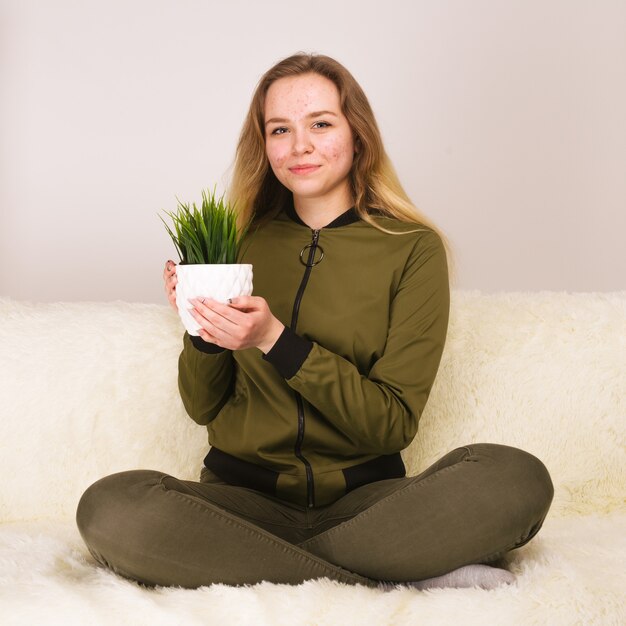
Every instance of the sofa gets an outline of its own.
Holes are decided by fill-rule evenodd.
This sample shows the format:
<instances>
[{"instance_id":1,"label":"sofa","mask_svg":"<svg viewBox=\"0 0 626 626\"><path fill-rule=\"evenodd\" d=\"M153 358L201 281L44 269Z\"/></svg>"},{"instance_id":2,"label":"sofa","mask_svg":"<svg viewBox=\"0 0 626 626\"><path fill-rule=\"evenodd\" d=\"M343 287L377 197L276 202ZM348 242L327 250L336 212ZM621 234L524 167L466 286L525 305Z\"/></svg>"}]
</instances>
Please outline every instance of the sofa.
<instances>
[{"instance_id":1,"label":"sofa","mask_svg":"<svg viewBox=\"0 0 626 626\"><path fill-rule=\"evenodd\" d=\"M505 566L517 576L515 583L494 589L466 588L380 590L319 579L292 586L265 582L252 586L211 585L192 590L175 587L148 588L120 577L97 563L87 551L75 523L76 505L85 488L104 475L130 469L157 469L184 479L199 480L202 461L208 449L207 430L188 418L177 390L177 365L184 329L170 305L123 302L36 302L0 297L0 476L0 624L251 624L258 625L395 624L626 624L626 293L511 292L489 293L452 289L448 337L438 373L414 442L402 453L409 475L416 475L452 448L475 442L494 442L520 447L539 457L550 471L555 488L554 502L539 534L527 544L506 554Z\"/></svg>"}]
</instances>

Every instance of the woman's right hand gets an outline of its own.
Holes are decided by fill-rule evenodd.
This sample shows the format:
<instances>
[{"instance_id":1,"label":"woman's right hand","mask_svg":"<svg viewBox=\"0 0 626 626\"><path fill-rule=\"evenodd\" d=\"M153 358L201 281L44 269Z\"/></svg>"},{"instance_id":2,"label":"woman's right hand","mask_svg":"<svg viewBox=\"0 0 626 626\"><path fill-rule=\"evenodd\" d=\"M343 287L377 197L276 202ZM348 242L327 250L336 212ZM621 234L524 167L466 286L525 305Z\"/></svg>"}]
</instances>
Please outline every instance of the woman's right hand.
<instances>
[{"instance_id":1,"label":"woman's right hand","mask_svg":"<svg viewBox=\"0 0 626 626\"><path fill-rule=\"evenodd\" d=\"M165 286L165 291L169 302L176 312L179 312L176 304L176 286L177 282L176 269L176 263L169 259L166 263L163 275Z\"/></svg>"}]
</instances>

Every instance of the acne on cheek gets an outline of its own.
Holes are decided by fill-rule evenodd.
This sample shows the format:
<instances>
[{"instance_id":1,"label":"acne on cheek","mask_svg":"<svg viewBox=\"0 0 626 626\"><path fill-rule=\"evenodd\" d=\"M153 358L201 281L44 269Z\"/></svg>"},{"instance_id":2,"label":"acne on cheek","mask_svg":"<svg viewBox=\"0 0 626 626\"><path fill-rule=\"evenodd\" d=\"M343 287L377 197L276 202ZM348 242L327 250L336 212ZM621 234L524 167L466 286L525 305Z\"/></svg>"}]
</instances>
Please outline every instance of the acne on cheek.
<instances>
[{"instance_id":1,"label":"acne on cheek","mask_svg":"<svg viewBox=\"0 0 626 626\"><path fill-rule=\"evenodd\" d=\"M342 146L336 146L336 145L331 147L330 154L333 160L338 160L342 159L349 154L349 151Z\"/></svg>"},{"instance_id":2,"label":"acne on cheek","mask_svg":"<svg viewBox=\"0 0 626 626\"><path fill-rule=\"evenodd\" d=\"M275 156L272 158L272 162L274 167L283 167L287 159L287 155L283 155L279 156Z\"/></svg>"},{"instance_id":3,"label":"acne on cheek","mask_svg":"<svg viewBox=\"0 0 626 626\"><path fill-rule=\"evenodd\" d=\"M266 149L266 154L270 162L273 167L282 167L286 161L288 157L288 151L281 149L276 150L276 146L272 146L268 149Z\"/></svg>"}]
</instances>

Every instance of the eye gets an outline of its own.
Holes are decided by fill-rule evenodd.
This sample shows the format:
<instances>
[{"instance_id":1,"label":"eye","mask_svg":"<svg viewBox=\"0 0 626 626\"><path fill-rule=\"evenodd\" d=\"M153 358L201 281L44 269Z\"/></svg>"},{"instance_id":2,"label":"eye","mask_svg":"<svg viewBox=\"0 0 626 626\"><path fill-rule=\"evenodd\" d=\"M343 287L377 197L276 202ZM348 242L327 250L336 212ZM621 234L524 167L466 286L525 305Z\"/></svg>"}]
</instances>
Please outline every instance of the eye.
<instances>
[{"instance_id":1,"label":"eye","mask_svg":"<svg viewBox=\"0 0 626 626\"><path fill-rule=\"evenodd\" d=\"M284 131L288 130L284 127L279 127L275 129L269 134L274 135L281 135L285 133L277 131ZM317 122L312 126L316 126L320 124L324 127L326 127L330 126L330 124L326 122L320 121L321 122Z\"/></svg>"}]
</instances>

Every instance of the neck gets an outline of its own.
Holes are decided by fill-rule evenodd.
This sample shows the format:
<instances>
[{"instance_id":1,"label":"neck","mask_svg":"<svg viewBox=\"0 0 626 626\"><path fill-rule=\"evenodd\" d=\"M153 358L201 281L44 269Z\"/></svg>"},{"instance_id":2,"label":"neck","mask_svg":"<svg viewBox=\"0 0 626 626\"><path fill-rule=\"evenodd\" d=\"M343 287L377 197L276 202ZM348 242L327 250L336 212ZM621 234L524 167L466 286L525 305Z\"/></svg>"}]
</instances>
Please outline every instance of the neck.
<instances>
[{"instance_id":1,"label":"neck","mask_svg":"<svg viewBox=\"0 0 626 626\"><path fill-rule=\"evenodd\" d=\"M316 198L298 198L294 197L293 201L295 211L303 222L313 229L317 229L322 228L354 206L354 202L348 197L344 197L329 201Z\"/></svg>"}]
</instances>

